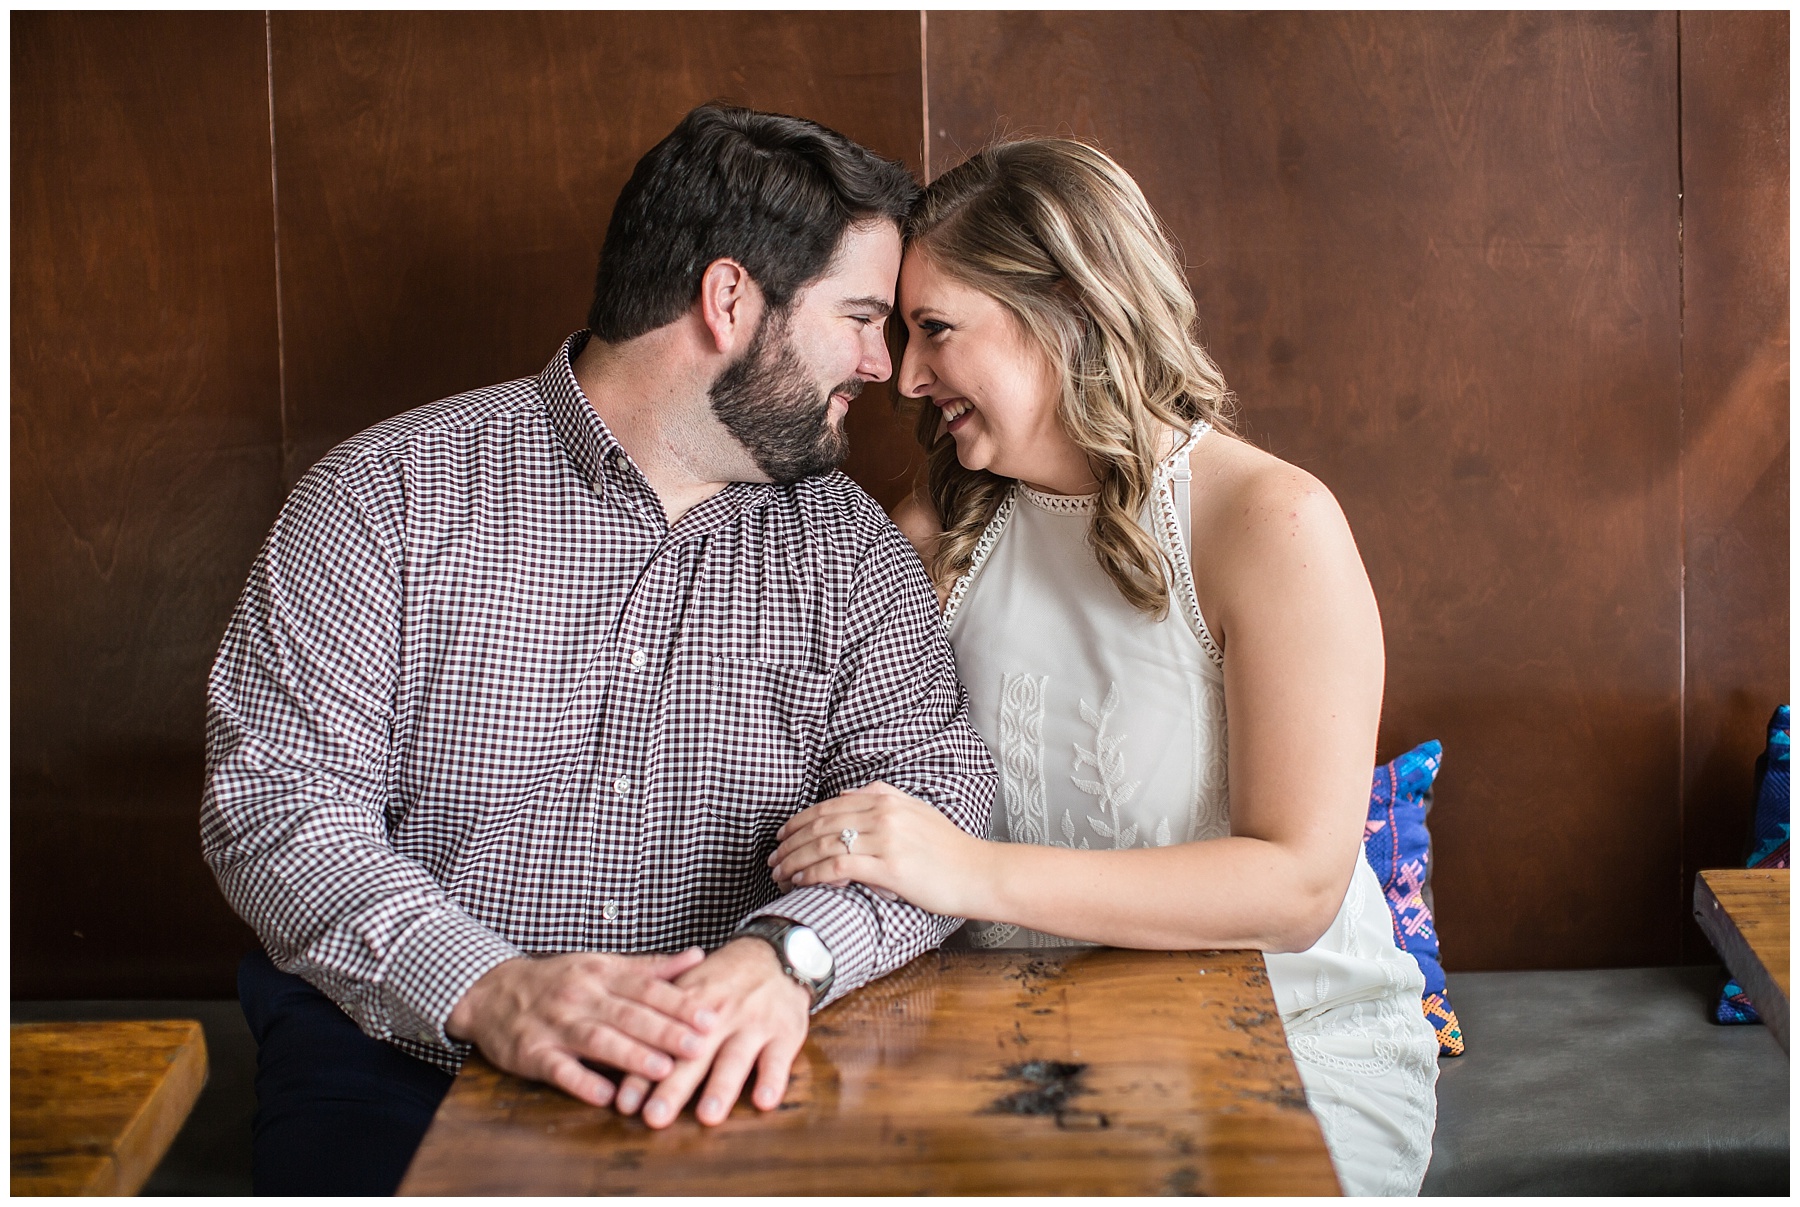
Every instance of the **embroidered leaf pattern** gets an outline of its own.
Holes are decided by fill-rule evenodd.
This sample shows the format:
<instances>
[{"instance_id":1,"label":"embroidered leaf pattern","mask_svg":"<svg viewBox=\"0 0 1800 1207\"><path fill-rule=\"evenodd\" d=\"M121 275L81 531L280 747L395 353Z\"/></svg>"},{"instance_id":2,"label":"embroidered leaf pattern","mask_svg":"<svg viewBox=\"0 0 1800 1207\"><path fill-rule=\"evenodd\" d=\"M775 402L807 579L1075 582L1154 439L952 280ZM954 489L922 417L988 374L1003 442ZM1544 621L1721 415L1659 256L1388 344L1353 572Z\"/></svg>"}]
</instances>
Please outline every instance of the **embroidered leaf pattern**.
<instances>
[{"instance_id":1,"label":"embroidered leaf pattern","mask_svg":"<svg viewBox=\"0 0 1800 1207\"><path fill-rule=\"evenodd\" d=\"M1125 779L1122 748L1126 735L1109 733L1112 716L1119 705L1119 689L1113 682L1098 712L1084 700L1079 701L1080 716L1096 731L1092 750L1076 744L1072 782L1081 791L1097 798L1102 817L1088 817L1088 824L1101 836L1111 839L1114 849L1129 848L1137 843L1138 825L1125 825L1120 812L1139 788L1140 781ZM1080 775L1084 768L1093 768L1092 778Z\"/></svg>"}]
</instances>

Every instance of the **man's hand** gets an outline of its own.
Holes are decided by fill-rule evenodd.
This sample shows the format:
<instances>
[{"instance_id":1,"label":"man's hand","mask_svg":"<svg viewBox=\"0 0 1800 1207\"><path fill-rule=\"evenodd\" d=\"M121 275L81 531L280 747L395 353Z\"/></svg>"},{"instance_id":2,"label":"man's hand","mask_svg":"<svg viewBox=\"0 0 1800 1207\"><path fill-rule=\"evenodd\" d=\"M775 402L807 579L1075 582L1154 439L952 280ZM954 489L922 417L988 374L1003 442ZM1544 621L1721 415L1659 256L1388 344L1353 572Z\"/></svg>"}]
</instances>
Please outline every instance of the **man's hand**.
<instances>
[{"instance_id":1,"label":"man's hand","mask_svg":"<svg viewBox=\"0 0 1800 1207\"><path fill-rule=\"evenodd\" d=\"M621 1084L615 1108L628 1115L642 1103L644 1123L656 1129L672 1123L710 1068L711 1074L695 1113L702 1125L717 1125L729 1115L753 1066L758 1071L752 1102L761 1111L775 1110L785 1094L793 1062L807 1035L810 994L783 971L772 947L760 938L742 938L730 942L677 979L676 983L718 1014L720 1019L698 1053L680 1058L645 1103L644 1096L655 1076L628 1075Z\"/></svg>"},{"instance_id":2,"label":"man's hand","mask_svg":"<svg viewBox=\"0 0 1800 1207\"><path fill-rule=\"evenodd\" d=\"M705 1039L717 1015L695 992L677 987L672 981L700 964L705 955L696 947L674 955L633 956L599 953L577 953L537 959L515 958L497 965L473 984L452 1011L445 1028L450 1037L474 1042L491 1062L510 1073L547 1082L592 1105L605 1106L614 1098L614 1084L581 1063L584 1058L653 1079L670 1076L677 1066L674 1058L711 1051L716 1044Z\"/></svg>"}]
</instances>

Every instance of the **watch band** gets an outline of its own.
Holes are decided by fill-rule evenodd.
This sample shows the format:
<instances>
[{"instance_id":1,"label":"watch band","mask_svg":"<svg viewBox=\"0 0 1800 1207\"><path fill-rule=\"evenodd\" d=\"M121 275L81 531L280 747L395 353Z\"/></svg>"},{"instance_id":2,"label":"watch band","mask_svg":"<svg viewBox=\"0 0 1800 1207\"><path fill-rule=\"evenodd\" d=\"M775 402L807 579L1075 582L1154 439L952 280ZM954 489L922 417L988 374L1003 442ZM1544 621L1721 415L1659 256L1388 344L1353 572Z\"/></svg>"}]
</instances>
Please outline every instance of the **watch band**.
<instances>
[{"instance_id":1,"label":"watch band","mask_svg":"<svg viewBox=\"0 0 1800 1207\"><path fill-rule=\"evenodd\" d=\"M743 923L729 938L754 937L766 941L774 951L783 971L808 991L811 996L811 1004L816 1007L828 992L835 979L835 961L829 951L811 928L793 920L776 916L762 915ZM794 931L805 931L817 943L831 965L822 977L813 978L795 966L788 952L788 938Z\"/></svg>"}]
</instances>

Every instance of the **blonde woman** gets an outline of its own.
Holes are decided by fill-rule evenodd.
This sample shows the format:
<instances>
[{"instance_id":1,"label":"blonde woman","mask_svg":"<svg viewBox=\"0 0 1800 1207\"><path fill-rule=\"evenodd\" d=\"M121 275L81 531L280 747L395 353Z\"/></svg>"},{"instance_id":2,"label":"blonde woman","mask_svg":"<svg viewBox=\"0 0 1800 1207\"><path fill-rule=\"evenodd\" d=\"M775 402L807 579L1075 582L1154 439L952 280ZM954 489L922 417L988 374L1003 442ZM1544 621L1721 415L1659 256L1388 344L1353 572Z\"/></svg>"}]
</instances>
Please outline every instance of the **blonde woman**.
<instances>
[{"instance_id":1,"label":"blonde woman","mask_svg":"<svg viewBox=\"0 0 1800 1207\"><path fill-rule=\"evenodd\" d=\"M1332 495L1314 477L1232 436L1223 377L1196 339L1194 305L1174 249L1134 181L1106 155L1077 141L1032 139L990 147L932 184L909 224L897 305L907 341L897 384L922 405L919 434L930 455L926 485L894 515L936 582L973 717L1001 768L1003 793L987 842L959 831L932 808L879 784L817 804L788 822L770 865L782 885L859 882L939 913L971 919L958 938L979 948L1102 944L1155 949L1260 948L1296 1060L1347 1194L1416 1194L1428 1160L1435 1115L1436 1040L1420 1009L1421 972L1395 945L1384 899L1360 848L1385 670L1379 613L1350 530Z\"/></svg>"}]
</instances>

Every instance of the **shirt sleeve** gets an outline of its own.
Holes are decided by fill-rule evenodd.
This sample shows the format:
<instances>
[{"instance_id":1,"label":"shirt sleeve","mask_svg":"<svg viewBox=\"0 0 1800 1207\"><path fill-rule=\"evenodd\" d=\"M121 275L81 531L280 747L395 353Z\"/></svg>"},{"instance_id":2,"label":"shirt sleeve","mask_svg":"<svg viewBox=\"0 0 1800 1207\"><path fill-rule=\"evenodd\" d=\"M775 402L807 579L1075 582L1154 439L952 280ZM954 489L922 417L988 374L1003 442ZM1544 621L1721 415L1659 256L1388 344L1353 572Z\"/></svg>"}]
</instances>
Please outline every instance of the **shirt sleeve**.
<instances>
[{"instance_id":1,"label":"shirt sleeve","mask_svg":"<svg viewBox=\"0 0 1800 1207\"><path fill-rule=\"evenodd\" d=\"M476 979L519 950L468 915L423 867L393 850L386 822L390 746L402 627L401 581L395 552L337 474L317 466L296 487L252 568L209 678L206 781L201 810L202 850L228 901L259 935L275 965L314 983L375 1039L405 1039L449 1054L464 1051L442 1029L453 1006Z\"/></svg>"},{"instance_id":2,"label":"shirt sleeve","mask_svg":"<svg viewBox=\"0 0 1800 1207\"><path fill-rule=\"evenodd\" d=\"M819 790L820 800L880 780L936 807L968 834L986 837L998 779L990 752L969 719L966 694L957 675L934 592L915 554L892 524L887 524L858 567L846 625L847 640L834 689L826 759ZM823 1004L890 972L940 943L964 920L932 914L904 902L891 902L863 886L810 886L797 889L754 912L788 918L812 927L833 954L834 984Z\"/></svg>"}]
</instances>

